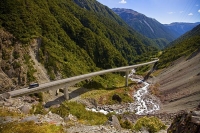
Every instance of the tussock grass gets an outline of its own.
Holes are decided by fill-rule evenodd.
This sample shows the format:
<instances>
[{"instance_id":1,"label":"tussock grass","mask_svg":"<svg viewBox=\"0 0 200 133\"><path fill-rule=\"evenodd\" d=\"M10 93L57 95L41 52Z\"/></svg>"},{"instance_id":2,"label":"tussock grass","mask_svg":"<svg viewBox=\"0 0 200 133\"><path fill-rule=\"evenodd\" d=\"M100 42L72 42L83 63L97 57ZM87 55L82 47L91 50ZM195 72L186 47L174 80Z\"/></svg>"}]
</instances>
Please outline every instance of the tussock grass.
<instances>
[{"instance_id":1,"label":"tussock grass","mask_svg":"<svg viewBox=\"0 0 200 133\"><path fill-rule=\"evenodd\" d=\"M13 122L9 123L1 124L0 132L3 133L64 133L64 132L61 126L58 126L46 123L42 124L36 124L32 121L28 122L25 122L21 123Z\"/></svg>"},{"instance_id":2,"label":"tussock grass","mask_svg":"<svg viewBox=\"0 0 200 133\"><path fill-rule=\"evenodd\" d=\"M91 98L95 99L98 103L99 104L114 104L119 102L116 101L114 101L113 102L112 97L114 94L119 95L122 100L122 104L123 103L133 102L132 93L133 93L133 89L132 89L128 87L121 87L123 88L119 88L111 90L92 90L88 92L87 92L80 97L85 98Z\"/></svg>"},{"instance_id":3,"label":"tussock grass","mask_svg":"<svg viewBox=\"0 0 200 133\"><path fill-rule=\"evenodd\" d=\"M18 117L23 116L23 114L19 113L16 109L15 111L10 109L6 107L0 107L0 117L7 117L5 116Z\"/></svg>"},{"instance_id":4,"label":"tussock grass","mask_svg":"<svg viewBox=\"0 0 200 133\"><path fill-rule=\"evenodd\" d=\"M107 117L103 114L101 113L97 113L89 111L86 110L84 105L79 103L73 102L63 102L61 106L57 108L51 108L51 110L52 112L57 114L64 118L65 117L69 115L70 114L71 114L77 117L79 121L83 122L82 123L94 125L98 125L103 124L107 121Z\"/></svg>"}]
</instances>

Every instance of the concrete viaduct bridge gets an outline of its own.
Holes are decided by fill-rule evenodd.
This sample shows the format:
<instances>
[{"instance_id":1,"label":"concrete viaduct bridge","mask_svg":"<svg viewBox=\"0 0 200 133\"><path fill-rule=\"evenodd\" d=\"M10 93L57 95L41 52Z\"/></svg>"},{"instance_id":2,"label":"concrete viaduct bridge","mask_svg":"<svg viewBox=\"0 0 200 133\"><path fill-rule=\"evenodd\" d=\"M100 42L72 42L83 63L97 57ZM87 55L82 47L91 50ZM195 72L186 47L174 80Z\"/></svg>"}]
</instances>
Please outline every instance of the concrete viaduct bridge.
<instances>
[{"instance_id":1,"label":"concrete viaduct bridge","mask_svg":"<svg viewBox=\"0 0 200 133\"><path fill-rule=\"evenodd\" d=\"M78 76L76 76L60 80L54 81L48 83L40 84L39 87L31 88L25 88L8 92L9 93L11 97L23 96L24 95L30 94L37 93L42 91L55 90L62 88L64 88L64 95L65 99L69 99L68 87L73 85L79 82L95 76L102 75L107 73L116 72L120 72L124 71L126 74L125 82L125 86L128 86L128 75L130 71L131 70L138 67L150 64L154 64L155 67L155 63L159 61L159 59L156 59L156 60L148 62L135 65L120 67L111 69L103 70L82 75ZM0 96L2 95L1 93Z\"/></svg>"}]
</instances>

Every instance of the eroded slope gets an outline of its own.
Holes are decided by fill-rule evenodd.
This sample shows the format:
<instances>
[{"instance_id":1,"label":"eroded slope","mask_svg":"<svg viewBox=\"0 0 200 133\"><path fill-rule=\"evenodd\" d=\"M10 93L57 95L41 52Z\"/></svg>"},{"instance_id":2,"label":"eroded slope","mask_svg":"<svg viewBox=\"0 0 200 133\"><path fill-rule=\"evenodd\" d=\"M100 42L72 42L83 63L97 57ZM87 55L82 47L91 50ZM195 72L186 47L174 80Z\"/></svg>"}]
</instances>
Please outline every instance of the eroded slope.
<instances>
[{"instance_id":1,"label":"eroded slope","mask_svg":"<svg viewBox=\"0 0 200 133\"><path fill-rule=\"evenodd\" d=\"M179 110L190 110L194 109L199 105L200 101L200 53L199 53L195 56L187 60L184 57L180 58L174 62L173 62L171 66L166 69L164 69L160 75L156 77L155 83L156 82L160 84L159 89L160 93L160 97L163 103L163 107L161 111L168 112L175 112Z\"/></svg>"}]
</instances>

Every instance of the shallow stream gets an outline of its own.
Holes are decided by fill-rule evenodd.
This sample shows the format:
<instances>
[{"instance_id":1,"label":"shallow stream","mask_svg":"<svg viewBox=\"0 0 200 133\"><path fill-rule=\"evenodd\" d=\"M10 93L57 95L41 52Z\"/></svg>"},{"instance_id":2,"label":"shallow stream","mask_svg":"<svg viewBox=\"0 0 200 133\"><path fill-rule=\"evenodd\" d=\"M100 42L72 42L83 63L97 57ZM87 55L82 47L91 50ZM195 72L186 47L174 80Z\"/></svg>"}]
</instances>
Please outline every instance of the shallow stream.
<instances>
[{"instance_id":1,"label":"shallow stream","mask_svg":"<svg viewBox=\"0 0 200 133\"><path fill-rule=\"evenodd\" d=\"M155 96L151 95L148 91L149 83L145 82L144 82L140 79L136 79L131 77L135 74L135 70L132 70L130 74L129 73L129 78L133 81L137 82L141 84L145 84L143 85L145 86L139 89L133 94L134 101L133 103L125 104L127 105L117 106L114 110L113 107L115 105L108 105L104 107L103 106L97 109L93 108L92 109L86 108L86 109L94 112L98 112L102 113L107 114L110 112L117 112L115 113L119 114L127 112L135 112L135 114L142 115L148 114L152 114L159 110L160 108L159 101Z\"/></svg>"}]
</instances>

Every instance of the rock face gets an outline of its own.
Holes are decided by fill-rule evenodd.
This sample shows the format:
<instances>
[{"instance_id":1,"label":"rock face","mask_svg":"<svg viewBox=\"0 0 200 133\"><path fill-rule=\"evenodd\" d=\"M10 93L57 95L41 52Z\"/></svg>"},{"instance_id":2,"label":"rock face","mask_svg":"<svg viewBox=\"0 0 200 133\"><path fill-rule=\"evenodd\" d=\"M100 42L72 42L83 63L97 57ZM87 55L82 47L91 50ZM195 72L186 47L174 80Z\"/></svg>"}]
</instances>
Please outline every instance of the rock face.
<instances>
[{"instance_id":1,"label":"rock face","mask_svg":"<svg viewBox=\"0 0 200 133\"><path fill-rule=\"evenodd\" d=\"M168 129L168 133L200 133L200 111L195 111L188 113L184 112L184 113L177 116L174 120L170 127Z\"/></svg>"},{"instance_id":2,"label":"rock face","mask_svg":"<svg viewBox=\"0 0 200 133\"><path fill-rule=\"evenodd\" d=\"M48 82L49 80L47 73L43 66L39 63L37 59L38 57L38 50L41 44L41 40L40 38L34 39L30 42L31 46L26 46L20 43L13 35L8 32L1 29L0 32L0 93L2 93L10 91L28 86L29 82L32 82L37 81L40 83Z\"/></svg>"}]
</instances>

